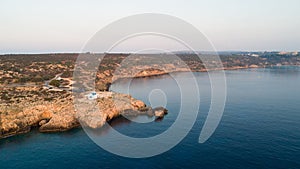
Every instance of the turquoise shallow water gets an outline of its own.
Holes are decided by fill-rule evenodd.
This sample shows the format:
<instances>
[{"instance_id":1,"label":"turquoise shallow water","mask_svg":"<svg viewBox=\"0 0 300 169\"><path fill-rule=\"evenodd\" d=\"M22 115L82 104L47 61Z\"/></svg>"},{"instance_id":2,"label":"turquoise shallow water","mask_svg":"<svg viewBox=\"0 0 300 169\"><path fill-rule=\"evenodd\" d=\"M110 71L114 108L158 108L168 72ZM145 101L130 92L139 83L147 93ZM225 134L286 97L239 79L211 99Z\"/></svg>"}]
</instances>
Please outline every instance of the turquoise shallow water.
<instances>
[{"instance_id":1,"label":"turquoise shallow water","mask_svg":"<svg viewBox=\"0 0 300 169\"><path fill-rule=\"evenodd\" d=\"M226 71L227 83L227 101L223 117L216 131L208 141L202 144L198 143L199 134L205 120L210 104L210 85L207 73L194 73L198 82L201 95L201 100L199 114L197 120L189 134L174 148L157 156L141 159L132 159L118 156L110 153L97 146L85 133L82 129L75 129L69 132L50 134L41 134L36 131L26 134L0 140L0 168L39 168L43 167L52 168L169 168L300 168L299 158L300 154L300 69L296 67L279 67L274 68ZM151 137L168 129L176 119L180 106L180 93L173 78L169 76L159 76L161 77L137 79L131 82L129 93L149 104L148 93L154 89L161 89L166 93L168 114L162 121L143 124L133 122L120 118L110 124L118 131L131 137ZM112 86L113 91L125 92L126 82L120 82ZM184 79L189 86L190 77L184 73L180 73L175 76ZM102 137L110 134L110 130L103 130Z\"/></svg>"}]
</instances>

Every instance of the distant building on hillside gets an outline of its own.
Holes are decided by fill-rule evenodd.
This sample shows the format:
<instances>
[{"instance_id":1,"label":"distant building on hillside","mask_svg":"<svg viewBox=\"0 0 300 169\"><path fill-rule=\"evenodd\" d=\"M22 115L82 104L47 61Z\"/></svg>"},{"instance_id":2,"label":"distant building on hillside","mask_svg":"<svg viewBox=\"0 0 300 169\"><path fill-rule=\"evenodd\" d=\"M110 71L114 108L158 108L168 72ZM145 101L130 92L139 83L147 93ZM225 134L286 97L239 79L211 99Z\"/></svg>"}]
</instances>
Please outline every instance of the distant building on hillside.
<instances>
[{"instance_id":1,"label":"distant building on hillside","mask_svg":"<svg viewBox=\"0 0 300 169\"><path fill-rule=\"evenodd\" d=\"M296 51L292 53L293 56L297 56L298 54L298 52Z\"/></svg>"}]
</instances>

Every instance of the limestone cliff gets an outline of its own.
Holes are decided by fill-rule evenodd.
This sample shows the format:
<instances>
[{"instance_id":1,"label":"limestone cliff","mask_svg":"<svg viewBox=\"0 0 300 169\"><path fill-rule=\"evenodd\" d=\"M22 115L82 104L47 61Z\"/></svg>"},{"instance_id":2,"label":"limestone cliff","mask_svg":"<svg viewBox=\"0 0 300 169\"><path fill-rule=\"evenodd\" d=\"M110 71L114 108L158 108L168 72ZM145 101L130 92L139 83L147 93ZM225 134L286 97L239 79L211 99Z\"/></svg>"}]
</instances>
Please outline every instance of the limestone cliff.
<instances>
[{"instance_id":1,"label":"limestone cliff","mask_svg":"<svg viewBox=\"0 0 300 169\"><path fill-rule=\"evenodd\" d=\"M74 105L74 99L70 94L68 97L49 102L42 101L36 102L32 105L28 104L25 108L11 110L0 114L0 138L3 138L30 131L32 127L38 127L40 132L56 132L65 131L83 125L92 128L100 128L108 121L121 115L128 116L135 116L143 114L150 116L156 116L160 118L168 112L162 108L153 109L145 105L142 101L134 99L130 95L108 92L100 92L98 98L91 101L83 97L76 101L79 103Z\"/></svg>"}]
</instances>

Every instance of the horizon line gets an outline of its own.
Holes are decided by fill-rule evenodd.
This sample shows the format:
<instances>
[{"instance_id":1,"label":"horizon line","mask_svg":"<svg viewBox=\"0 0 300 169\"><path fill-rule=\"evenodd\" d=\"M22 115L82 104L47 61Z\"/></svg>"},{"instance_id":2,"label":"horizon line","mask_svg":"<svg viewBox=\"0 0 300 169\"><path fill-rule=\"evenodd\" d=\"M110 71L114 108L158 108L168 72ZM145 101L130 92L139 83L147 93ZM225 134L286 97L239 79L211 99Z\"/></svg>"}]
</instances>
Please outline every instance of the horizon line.
<instances>
[{"instance_id":1,"label":"horizon line","mask_svg":"<svg viewBox=\"0 0 300 169\"><path fill-rule=\"evenodd\" d=\"M25 52L21 53L22 52L10 53L0 53L0 55L37 55L56 54L160 54L179 53L193 53L195 52L199 54L204 53L204 54L213 53L252 53L277 52L285 52L287 53L300 52L299 50L228 50L210 51L192 51L178 50L180 51L161 52L152 52L144 53L126 52L27 52L29 53Z\"/></svg>"}]
</instances>

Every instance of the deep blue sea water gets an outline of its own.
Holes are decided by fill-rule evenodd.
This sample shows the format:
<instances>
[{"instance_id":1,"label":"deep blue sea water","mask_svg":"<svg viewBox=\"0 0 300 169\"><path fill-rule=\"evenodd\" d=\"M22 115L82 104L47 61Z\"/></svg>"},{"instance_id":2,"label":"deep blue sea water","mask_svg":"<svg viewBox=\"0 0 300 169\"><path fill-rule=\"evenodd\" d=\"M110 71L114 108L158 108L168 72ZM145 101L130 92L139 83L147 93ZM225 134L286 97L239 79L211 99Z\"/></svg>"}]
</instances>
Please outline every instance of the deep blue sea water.
<instances>
[{"instance_id":1,"label":"deep blue sea water","mask_svg":"<svg viewBox=\"0 0 300 169\"><path fill-rule=\"evenodd\" d=\"M199 86L201 101L197 120L189 134L174 148L157 156L140 159L134 159L122 157L109 153L98 146L90 139L82 129L75 129L65 133L42 134L34 130L30 133L0 140L0 169L13 168L139 168L300 168L300 67L276 67L275 68L226 71L227 85L227 100L225 110L221 121L217 129L210 139L202 144L198 143L198 138L208 112L210 104L210 83L206 73L195 73ZM134 79L130 85L129 92L134 97L142 100L149 104L149 92L155 89L160 89L165 92L169 113L162 121L143 124L133 122L120 118L110 124L118 131L131 137L147 137L156 135L168 129L176 119L180 106L180 93L173 78L167 75L151 78ZM112 90L122 92L126 91L126 82L119 82L112 86ZM190 77L183 73L177 73L175 77L184 79L189 86ZM105 137L111 132L106 129L100 137Z\"/></svg>"}]
</instances>

